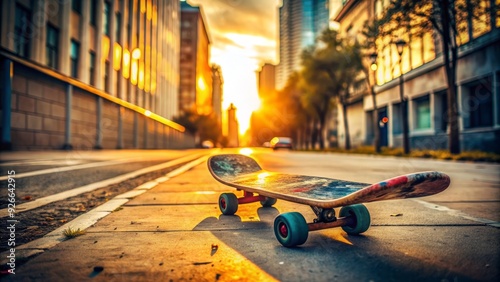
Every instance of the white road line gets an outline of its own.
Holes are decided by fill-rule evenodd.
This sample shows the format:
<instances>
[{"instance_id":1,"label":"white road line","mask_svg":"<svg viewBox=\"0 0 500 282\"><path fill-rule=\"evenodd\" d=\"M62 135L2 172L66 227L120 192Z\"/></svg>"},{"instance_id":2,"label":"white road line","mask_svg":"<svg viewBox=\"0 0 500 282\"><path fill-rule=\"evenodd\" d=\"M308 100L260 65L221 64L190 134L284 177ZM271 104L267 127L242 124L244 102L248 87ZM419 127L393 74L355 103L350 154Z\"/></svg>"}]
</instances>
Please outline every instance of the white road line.
<instances>
[{"instance_id":1,"label":"white road line","mask_svg":"<svg viewBox=\"0 0 500 282\"><path fill-rule=\"evenodd\" d=\"M41 253L55 246L66 239L62 233L70 227L74 230L84 230L96 223L101 219L108 215L112 212L126 203L133 197L133 195L127 194L129 191L117 196L109 201L81 215L53 231L43 237L27 243L16 248L16 259L27 258ZM205 155L184 165L168 174L169 176L162 179L166 181L171 178L179 175L200 164L209 158ZM153 181L147 182L130 191L141 191L142 188L144 192L156 186L159 182ZM7 263L7 255L10 251L6 251L0 254L0 263L3 264Z\"/></svg>"},{"instance_id":2,"label":"white road line","mask_svg":"<svg viewBox=\"0 0 500 282\"><path fill-rule=\"evenodd\" d=\"M83 165L76 165L72 166L60 167L29 172L17 174L15 175L16 179L32 176L47 174L68 171L82 169L106 166L124 163L132 161L132 159L122 159L118 160L104 161L99 162L82 164ZM0 181L7 180L10 176L1 176Z\"/></svg>"},{"instance_id":3,"label":"white road line","mask_svg":"<svg viewBox=\"0 0 500 282\"><path fill-rule=\"evenodd\" d=\"M439 205L421 200L413 200L423 205L424 207L439 211L445 212L450 215L463 218L469 220L482 223L486 225L498 228L500 227L500 222L498 222L487 219L471 216L461 211L448 208L449 207Z\"/></svg>"},{"instance_id":4,"label":"white road line","mask_svg":"<svg viewBox=\"0 0 500 282\"><path fill-rule=\"evenodd\" d=\"M17 166L25 166L29 165L34 166L32 165L46 166L61 165L61 163L63 163L67 165L75 165L80 164L86 162L83 160L64 160L60 159L52 160L47 160L41 159L43 160L28 160L20 161L8 162L0 163L0 167Z\"/></svg>"},{"instance_id":5,"label":"white road line","mask_svg":"<svg viewBox=\"0 0 500 282\"><path fill-rule=\"evenodd\" d=\"M46 205L50 203L62 200L84 193L88 192L113 184L119 183L126 180L143 174L177 165L181 163L187 162L199 157L200 153L199 154L191 155L177 159L164 163L141 169L136 171L125 174L112 178L83 186L59 193L45 197L29 202L18 205L16 205L16 213L24 212L30 210ZM8 216L8 208L0 210L0 218Z\"/></svg>"}]
</instances>

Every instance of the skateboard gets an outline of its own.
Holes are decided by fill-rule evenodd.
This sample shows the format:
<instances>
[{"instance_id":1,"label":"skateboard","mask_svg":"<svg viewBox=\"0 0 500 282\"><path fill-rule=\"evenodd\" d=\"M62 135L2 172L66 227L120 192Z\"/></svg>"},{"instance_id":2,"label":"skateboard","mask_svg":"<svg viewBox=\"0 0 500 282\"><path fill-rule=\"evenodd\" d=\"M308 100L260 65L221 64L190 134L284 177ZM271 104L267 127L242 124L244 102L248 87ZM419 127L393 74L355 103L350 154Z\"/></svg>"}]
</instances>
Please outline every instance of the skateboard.
<instances>
[{"instance_id":1,"label":"skateboard","mask_svg":"<svg viewBox=\"0 0 500 282\"><path fill-rule=\"evenodd\" d=\"M233 154L223 154L210 157L207 162L209 170L213 177L221 183L243 191L243 197L238 197L233 193L224 193L219 196L218 205L223 215L232 215L236 213L240 204L260 202L263 207L270 207L275 204L278 199L311 206L317 218L308 224L303 215L297 212L289 212L278 215L274 221L274 233L278 241L285 247L292 247L306 243L309 231L340 227L349 235L358 235L368 230L371 220L369 212L364 203L384 200L412 198L427 196L439 193L446 189L450 183L450 179L446 174L434 171L421 172L398 176L373 184L369 184L321 177L287 174L273 172L262 169L255 159L245 155ZM334 208L341 208L337 217Z\"/></svg>"}]
</instances>

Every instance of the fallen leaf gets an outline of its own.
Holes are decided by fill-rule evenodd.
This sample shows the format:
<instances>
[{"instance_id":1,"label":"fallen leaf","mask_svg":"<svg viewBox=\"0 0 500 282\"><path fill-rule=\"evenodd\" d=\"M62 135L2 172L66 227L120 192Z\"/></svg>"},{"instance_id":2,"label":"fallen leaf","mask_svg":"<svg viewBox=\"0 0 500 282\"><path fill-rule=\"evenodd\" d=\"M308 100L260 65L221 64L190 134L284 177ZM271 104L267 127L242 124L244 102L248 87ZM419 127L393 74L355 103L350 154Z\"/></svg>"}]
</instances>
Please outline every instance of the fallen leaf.
<instances>
[{"instance_id":1,"label":"fallen leaf","mask_svg":"<svg viewBox=\"0 0 500 282\"><path fill-rule=\"evenodd\" d=\"M404 215L402 213L398 213L396 214L392 214L389 216L394 217L399 217Z\"/></svg>"}]
</instances>

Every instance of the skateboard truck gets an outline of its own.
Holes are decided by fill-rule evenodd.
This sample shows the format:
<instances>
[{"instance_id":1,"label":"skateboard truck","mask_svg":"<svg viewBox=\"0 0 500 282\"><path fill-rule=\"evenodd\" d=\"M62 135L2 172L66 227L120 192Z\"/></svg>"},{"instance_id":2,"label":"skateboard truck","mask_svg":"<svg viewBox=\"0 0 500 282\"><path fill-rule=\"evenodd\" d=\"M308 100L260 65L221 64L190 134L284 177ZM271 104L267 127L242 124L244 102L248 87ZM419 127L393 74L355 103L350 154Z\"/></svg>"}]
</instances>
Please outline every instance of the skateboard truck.
<instances>
[{"instance_id":1,"label":"skateboard truck","mask_svg":"<svg viewBox=\"0 0 500 282\"><path fill-rule=\"evenodd\" d=\"M313 206L311 206L312 209L318 218L314 219L314 223L323 222L332 222L337 220L334 209L326 209Z\"/></svg>"},{"instance_id":2,"label":"skateboard truck","mask_svg":"<svg viewBox=\"0 0 500 282\"><path fill-rule=\"evenodd\" d=\"M364 205L360 204L342 207L337 218L333 208L323 208L315 206L310 206L317 217L312 223L307 223L304 217L299 212L290 212L281 214L276 217L274 224L274 228L275 236L281 244L287 247L291 247L303 244L307 240L308 232L336 227L340 227L349 234L356 235L364 232L370 227L370 216L368 211ZM238 209L238 205L256 202L260 202L263 207L270 207L276 203L276 199L260 195L256 195L252 192L244 191L243 197L238 197L232 193L222 193L219 198L219 208L224 215L233 215Z\"/></svg>"},{"instance_id":3,"label":"skateboard truck","mask_svg":"<svg viewBox=\"0 0 500 282\"><path fill-rule=\"evenodd\" d=\"M278 215L274 221L274 233L277 239L283 246L294 247L305 243L310 231L325 229L335 227L341 227L348 235L356 235L366 232L370 226L371 220L369 211L362 203L385 200L413 198L433 195L446 189L450 183L450 178L446 174L435 171L422 172L402 175L371 184L321 177L286 174L263 170L254 158L242 155L225 154L210 157L207 162L210 173L219 182L245 192L241 198L232 193L224 193L220 195L218 203L221 211L224 215L232 215L236 213L239 204L258 202L264 207L269 207L275 205L277 199L293 202L310 206L317 217L309 224L300 212L288 212ZM337 216L334 208L341 208Z\"/></svg>"},{"instance_id":4,"label":"skateboard truck","mask_svg":"<svg viewBox=\"0 0 500 282\"><path fill-rule=\"evenodd\" d=\"M262 201L266 200L267 197L261 196L259 195L255 196L254 193L246 191L244 191L244 196L240 198L238 198L238 204L242 204L251 203L255 202Z\"/></svg>"}]
</instances>

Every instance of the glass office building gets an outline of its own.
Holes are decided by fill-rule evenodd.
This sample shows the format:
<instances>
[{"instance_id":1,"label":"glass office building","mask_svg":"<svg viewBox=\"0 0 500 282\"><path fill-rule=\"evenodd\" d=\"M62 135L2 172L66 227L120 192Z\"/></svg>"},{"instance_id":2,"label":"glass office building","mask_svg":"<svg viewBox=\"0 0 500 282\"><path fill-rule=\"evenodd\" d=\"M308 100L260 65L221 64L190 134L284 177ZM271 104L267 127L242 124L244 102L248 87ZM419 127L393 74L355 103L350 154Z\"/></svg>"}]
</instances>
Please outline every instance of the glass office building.
<instances>
[{"instance_id":1,"label":"glass office building","mask_svg":"<svg viewBox=\"0 0 500 282\"><path fill-rule=\"evenodd\" d=\"M290 74L300 68L300 56L303 49L308 46L314 44L316 37L320 35L323 30L328 27L329 19L329 0L283 0L283 4L279 9L279 48L280 62L276 70L276 89L282 89L285 85Z\"/></svg>"}]
</instances>

